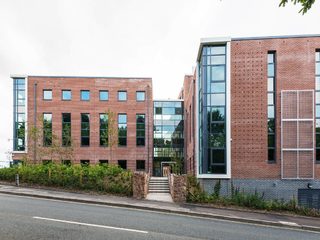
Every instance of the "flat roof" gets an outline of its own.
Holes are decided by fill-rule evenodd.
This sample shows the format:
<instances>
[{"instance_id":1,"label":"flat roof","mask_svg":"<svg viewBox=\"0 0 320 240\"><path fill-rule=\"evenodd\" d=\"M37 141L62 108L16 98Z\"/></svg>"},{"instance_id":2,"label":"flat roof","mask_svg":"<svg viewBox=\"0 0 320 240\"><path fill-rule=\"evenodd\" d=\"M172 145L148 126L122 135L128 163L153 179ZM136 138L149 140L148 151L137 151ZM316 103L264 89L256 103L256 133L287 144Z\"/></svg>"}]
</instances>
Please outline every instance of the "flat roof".
<instances>
[{"instance_id":1,"label":"flat roof","mask_svg":"<svg viewBox=\"0 0 320 240\"><path fill-rule=\"evenodd\" d=\"M93 76L62 76L64 75L58 76L54 76L36 75L27 75L17 74L13 74L9 76L12 78L30 77L53 78L82 78L105 79L153 79L150 77L113 77Z\"/></svg>"},{"instance_id":2,"label":"flat roof","mask_svg":"<svg viewBox=\"0 0 320 240\"><path fill-rule=\"evenodd\" d=\"M185 100L183 99L154 99L153 102L182 102Z\"/></svg>"},{"instance_id":3,"label":"flat roof","mask_svg":"<svg viewBox=\"0 0 320 240\"><path fill-rule=\"evenodd\" d=\"M232 41L236 41L255 40L259 40L276 39L280 39L299 38L305 38L320 37L320 34L302 34L300 35L286 35L270 36L266 36L246 37L225 37L205 38L201 38L200 41L197 57L197 61L199 61L201 56L202 49L204 45L216 44L229 42Z\"/></svg>"}]
</instances>

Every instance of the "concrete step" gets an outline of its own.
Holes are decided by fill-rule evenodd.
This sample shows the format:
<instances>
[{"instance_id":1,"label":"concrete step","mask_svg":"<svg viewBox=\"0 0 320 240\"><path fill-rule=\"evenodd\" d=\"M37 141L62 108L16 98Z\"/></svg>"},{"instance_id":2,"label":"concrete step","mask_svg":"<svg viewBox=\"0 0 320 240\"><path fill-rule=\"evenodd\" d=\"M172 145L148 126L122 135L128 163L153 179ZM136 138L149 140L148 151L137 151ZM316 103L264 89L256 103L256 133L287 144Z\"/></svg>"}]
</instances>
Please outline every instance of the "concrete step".
<instances>
[{"instance_id":1,"label":"concrete step","mask_svg":"<svg viewBox=\"0 0 320 240\"><path fill-rule=\"evenodd\" d=\"M169 187L149 187L149 189L169 189Z\"/></svg>"},{"instance_id":2,"label":"concrete step","mask_svg":"<svg viewBox=\"0 0 320 240\"><path fill-rule=\"evenodd\" d=\"M150 190L147 192L152 193L170 193L170 191L168 190Z\"/></svg>"}]
</instances>

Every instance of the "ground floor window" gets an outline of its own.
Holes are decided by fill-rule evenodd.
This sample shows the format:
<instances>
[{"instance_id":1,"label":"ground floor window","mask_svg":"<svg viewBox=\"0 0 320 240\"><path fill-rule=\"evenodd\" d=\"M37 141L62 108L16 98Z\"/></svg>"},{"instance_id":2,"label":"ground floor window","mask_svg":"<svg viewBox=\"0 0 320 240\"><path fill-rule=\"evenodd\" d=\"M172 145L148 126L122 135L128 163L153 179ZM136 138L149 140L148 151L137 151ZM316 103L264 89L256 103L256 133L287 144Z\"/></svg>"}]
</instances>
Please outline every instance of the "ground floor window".
<instances>
[{"instance_id":1,"label":"ground floor window","mask_svg":"<svg viewBox=\"0 0 320 240\"><path fill-rule=\"evenodd\" d=\"M136 170L139 171L145 171L145 160L137 160L136 163Z\"/></svg>"},{"instance_id":2,"label":"ground floor window","mask_svg":"<svg viewBox=\"0 0 320 240\"><path fill-rule=\"evenodd\" d=\"M118 160L118 164L120 168L121 167L123 169L127 169L127 160Z\"/></svg>"}]
</instances>

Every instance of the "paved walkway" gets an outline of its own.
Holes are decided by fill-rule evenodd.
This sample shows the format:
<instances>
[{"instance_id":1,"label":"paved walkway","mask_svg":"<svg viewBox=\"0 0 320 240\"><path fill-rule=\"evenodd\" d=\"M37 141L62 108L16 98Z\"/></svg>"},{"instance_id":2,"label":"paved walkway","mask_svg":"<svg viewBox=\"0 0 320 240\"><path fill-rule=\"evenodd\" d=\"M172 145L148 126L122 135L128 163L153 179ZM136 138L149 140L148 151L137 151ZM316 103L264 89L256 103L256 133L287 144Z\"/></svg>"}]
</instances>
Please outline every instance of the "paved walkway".
<instances>
[{"instance_id":1,"label":"paved walkway","mask_svg":"<svg viewBox=\"0 0 320 240\"><path fill-rule=\"evenodd\" d=\"M214 208L191 204L179 204L175 203L150 200L136 200L132 198L107 195L103 195L84 193L74 193L43 189L18 187L7 185L0 185L0 193L4 194L8 194L60 200L87 203L107 205L154 211L181 214L198 217L203 217L228 220L241 222L258 224L303 229L320 232L320 218L307 217L290 215L285 215L272 213L256 212L228 209Z\"/></svg>"},{"instance_id":2,"label":"paved walkway","mask_svg":"<svg viewBox=\"0 0 320 240\"><path fill-rule=\"evenodd\" d=\"M171 196L171 194L167 193L148 193L146 198L147 200L151 200L165 202L173 202L173 200Z\"/></svg>"}]
</instances>

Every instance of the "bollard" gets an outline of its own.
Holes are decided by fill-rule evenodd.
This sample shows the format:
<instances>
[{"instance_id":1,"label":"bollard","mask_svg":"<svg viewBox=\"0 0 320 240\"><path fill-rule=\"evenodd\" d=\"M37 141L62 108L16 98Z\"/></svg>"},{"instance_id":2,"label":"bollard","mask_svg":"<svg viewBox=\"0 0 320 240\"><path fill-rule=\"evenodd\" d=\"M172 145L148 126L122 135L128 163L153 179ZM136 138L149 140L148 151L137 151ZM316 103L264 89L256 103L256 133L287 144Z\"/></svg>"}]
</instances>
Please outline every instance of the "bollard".
<instances>
[{"instance_id":1,"label":"bollard","mask_svg":"<svg viewBox=\"0 0 320 240\"><path fill-rule=\"evenodd\" d=\"M16 174L16 179L15 177L16 182L16 186L19 187L19 174Z\"/></svg>"}]
</instances>

